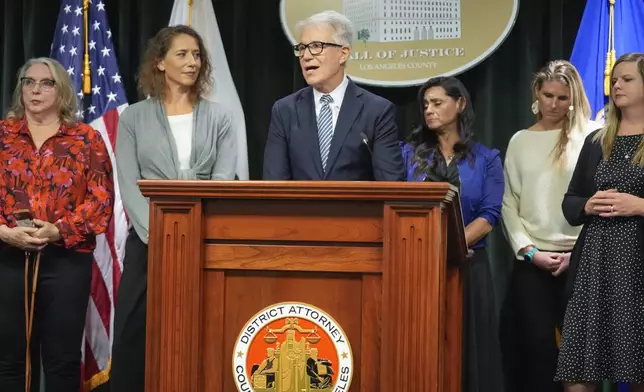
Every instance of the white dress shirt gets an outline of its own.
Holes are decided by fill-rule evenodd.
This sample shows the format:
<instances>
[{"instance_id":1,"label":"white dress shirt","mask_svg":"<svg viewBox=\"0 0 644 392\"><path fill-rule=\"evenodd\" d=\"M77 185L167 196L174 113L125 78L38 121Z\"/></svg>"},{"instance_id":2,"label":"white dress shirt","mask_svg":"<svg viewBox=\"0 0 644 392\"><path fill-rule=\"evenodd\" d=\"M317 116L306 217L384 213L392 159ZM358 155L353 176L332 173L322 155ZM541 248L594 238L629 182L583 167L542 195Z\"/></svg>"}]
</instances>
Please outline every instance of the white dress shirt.
<instances>
[{"instance_id":1,"label":"white dress shirt","mask_svg":"<svg viewBox=\"0 0 644 392\"><path fill-rule=\"evenodd\" d=\"M338 87L328 94L334 100L330 105L332 112L332 117L333 129L335 129L340 110L342 103L349 81L346 74ZM314 100L315 106L316 118L319 117L320 112L322 105L320 101L321 97L325 94L313 89Z\"/></svg>"},{"instance_id":2,"label":"white dress shirt","mask_svg":"<svg viewBox=\"0 0 644 392\"><path fill-rule=\"evenodd\" d=\"M186 170L190 168L190 161L192 146L193 122L193 112L181 115L168 116L168 119L177 149L178 157L181 169Z\"/></svg>"}]
</instances>

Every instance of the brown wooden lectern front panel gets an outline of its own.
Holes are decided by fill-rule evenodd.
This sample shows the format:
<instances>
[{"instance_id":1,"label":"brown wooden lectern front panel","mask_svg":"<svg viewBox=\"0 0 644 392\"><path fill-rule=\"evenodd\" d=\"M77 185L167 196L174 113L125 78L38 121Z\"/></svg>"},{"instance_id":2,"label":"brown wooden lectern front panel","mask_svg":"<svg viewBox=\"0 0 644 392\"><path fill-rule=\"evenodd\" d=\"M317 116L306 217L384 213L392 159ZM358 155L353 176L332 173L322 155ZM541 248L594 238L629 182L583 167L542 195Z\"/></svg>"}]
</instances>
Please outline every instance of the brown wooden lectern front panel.
<instances>
[{"instance_id":1,"label":"brown wooden lectern front panel","mask_svg":"<svg viewBox=\"0 0 644 392\"><path fill-rule=\"evenodd\" d=\"M151 201L149 252L146 385L147 392L214 391L296 392L323 391L460 391L461 343L461 282L456 264L463 262L466 250L458 197L448 185L435 183L305 182L214 182L140 181L141 190Z\"/></svg>"}]
</instances>

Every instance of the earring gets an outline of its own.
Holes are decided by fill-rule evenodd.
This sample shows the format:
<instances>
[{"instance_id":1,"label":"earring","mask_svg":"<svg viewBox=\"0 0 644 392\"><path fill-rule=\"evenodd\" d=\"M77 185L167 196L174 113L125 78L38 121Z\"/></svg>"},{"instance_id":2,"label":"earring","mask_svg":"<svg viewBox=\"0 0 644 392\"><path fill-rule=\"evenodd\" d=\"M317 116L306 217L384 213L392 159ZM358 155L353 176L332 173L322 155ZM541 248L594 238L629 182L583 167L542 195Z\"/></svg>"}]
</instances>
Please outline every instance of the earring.
<instances>
[{"instance_id":1,"label":"earring","mask_svg":"<svg viewBox=\"0 0 644 392\"><path fill-rule=\"evenodd\" d=\"M535 115L539 113L538 100L535 100L532 105L531 108L533 114Z\"/></svg>"},{"instance_id":2,"label":"earring","mask_svg":"<svg viewBox=\"0 0 644 392\"><path fill-rule=\"evenodd\" d=\"M574 109L574 106L572 105L570 105L568 109L568 111L567 115L569 118L572 117Z\"/></svg>"}]
</instances>

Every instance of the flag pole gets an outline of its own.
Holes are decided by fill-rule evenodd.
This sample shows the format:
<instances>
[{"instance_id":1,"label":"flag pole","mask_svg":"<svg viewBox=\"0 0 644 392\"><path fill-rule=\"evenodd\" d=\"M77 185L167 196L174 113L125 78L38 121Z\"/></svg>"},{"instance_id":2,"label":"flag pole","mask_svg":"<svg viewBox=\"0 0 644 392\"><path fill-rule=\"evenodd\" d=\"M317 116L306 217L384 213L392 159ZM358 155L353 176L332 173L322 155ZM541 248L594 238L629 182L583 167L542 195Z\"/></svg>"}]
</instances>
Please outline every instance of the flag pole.
<instances>
[{"instance_id":1,"label":"flag pole","mask_svg":"<svg viewBox=\"0 0 644 392\"><path fill-rule=\"evenodd\" d=\"M604 95L609 97L611 90L611 76L612 70L616 61L615 57L614 34L614 12L615 0L608 0L609 4L609 23L608 46L606 56L606 61L604 75ZM609 380L604 380L602 384L602 392L611 392L613 388L613 383Z\"/></svg>"},{"instance_id":2,"label":"flag pole","mask_svg":"<svg viewBox=\"0 0 644 392\"><path fill-rule=\"evenodd\" d=\"M608 44L608 48L606 56L606 65L604 73L604 95L609 97L611 88L611 73L616 61L614 33L614 12L615 0L609 0L609 25Z\"/></svg>"},{"instance_id":3,"label":"flag pole","mask_svg":"<svg viewBox=\"0 0 644 392\"><path fill-rule=\"evenodd\" d=\"M88 95L91 91L91 85L90 74L89 59L88 36L89 36L88 21L88 16L89 0L83 0L84 24L85 46L84 60L83 83L83 93Z\"/></svg>"},{"instance_id":4,"label":"flag pole","mask_svg":"<svg viewBox=\"0 0 644 392\"><path fill-rule=\"evenodd\" d=\"M193 8L194 0L188 0L188 26L192 27L192 20Z\"/></svg>"}]
</instances>

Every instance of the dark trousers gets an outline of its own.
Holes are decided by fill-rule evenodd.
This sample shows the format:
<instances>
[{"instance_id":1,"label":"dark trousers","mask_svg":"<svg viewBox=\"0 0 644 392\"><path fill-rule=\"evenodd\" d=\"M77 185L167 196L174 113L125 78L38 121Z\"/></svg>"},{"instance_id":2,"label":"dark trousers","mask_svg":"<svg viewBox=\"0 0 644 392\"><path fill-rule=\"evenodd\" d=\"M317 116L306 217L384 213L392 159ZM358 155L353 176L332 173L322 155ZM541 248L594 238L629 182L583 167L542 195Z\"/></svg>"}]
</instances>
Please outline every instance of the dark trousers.
<instances>
[{"instance_id":1,"label":"dark trousers","mask_svg":"<svg viewBox=\"0 0 644 392\"><path fill-rule=\"evenodd\" d=\"M507 391L538 392L558 392L563 390L561 384L553 381L557 366L558 350L556 339L556 331L561 329L565 308L564 292L566 279L566 273L556 277L532 264L518 260L513 260L514 266L510 286L501 314L501 334L507 387Z\"/></svg>"},{"instance_id":2,"label":"dark trousers","mask_svg":"<svg viewBox=\"0 0 644 392\"><path fill-rule=\"evenodd\" d=\"M462 392L503 392L503 384L504 380L499 339L499 333L493 280L491 272L491 265L485 248L474 249L474 254L461 269L461 275L463 279L463 353L462 376Z\"/></svg>"},{"instance_id":3,"label":"dark trousers","mask_svg":"<svg viewBox=\"0 0 644 392\"><path fill-rule=\"evenodd\" d=\"M114 338L112 352L112 364L110 382L111 392L143 392L145 388L145 356L147 269L148 248L146 244L142 242L134 230L131 230L126 241L124 268L117 295L114 324Z\"/></svg>"},{"instance_id":4,"label":"dark trousers","mask_svg":"<svg viewBox=\"0 0 644 392\"><path fill-rule=\"evenodd\" d=\"M32 391L39 391L40 361L41 356L45 379L45 387L47 391L79 391L81 387L81 348L92 274L92 254L76 252L51 245L42 250L36 292L31 342L32 376ZM25 392L26 339L24 278L25 272L25 252L16 248L8 247L0 252L0 392ZM31 293L31 281L32 272L30 272L29 283Z\"/></svg>"}]
</instances>

